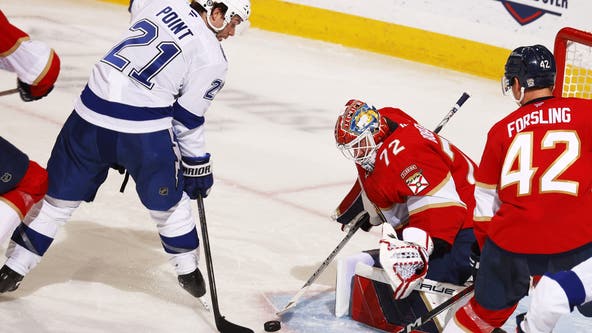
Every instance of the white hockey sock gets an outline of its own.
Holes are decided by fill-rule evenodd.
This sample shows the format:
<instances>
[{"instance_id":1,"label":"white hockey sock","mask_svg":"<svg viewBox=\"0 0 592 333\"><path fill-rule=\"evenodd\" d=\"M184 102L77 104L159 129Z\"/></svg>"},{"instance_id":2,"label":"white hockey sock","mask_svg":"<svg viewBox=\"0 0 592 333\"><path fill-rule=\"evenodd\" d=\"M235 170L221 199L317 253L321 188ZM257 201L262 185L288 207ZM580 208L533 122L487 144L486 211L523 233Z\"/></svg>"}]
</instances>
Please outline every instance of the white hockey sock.
<instances>
[{"instance_id":1,"label":"white hockey sock","mask_svg":"<svg viewBox=\"0 0 592 333\"><path fill-rule=\"evenodd\" d=\"M11 241L7 250L6 254L8 258L5 264L14 271L24 276L34 268L40 261L41 257L31 252L25 248Z\"/></svg>"},{"instance_id":2,"label":"white hockey sock","mask_svg":"<svg viewBox=\"0 0 592 333\"><path fill-rule=\"evenodd\" d=\"M169 254L170 258L169 261L173 266L177 274L178 275L182 275L190 273L194 271L198 267L199 257L199 248L192 251L179 254Z\"/></svg>"},{"instance_id":3,"label":"white hockey sock","mask_svg":"<svg viewBox=\"0 0 592 333\"><path fill-rule=\"evenodd\" d=\"M59 229L70 217L80 202L57 200L47 196L43 200L34 205L24 220L23 223L36 232L49 238L54 239ZM6 254L8 258L6 265L21 275L25 275L33 269L41 260L41 256L16 243L11 241ZM46 248L35 248L42 255ZM32 243L31 246L36 246Z\"/></svg>"},{"instance_id":4,"label":"white hockey sock","mask_svg":"<svg viewBox=\"0 0 592 333\"><path fill-rule=\"evenodd\" d=\"M172 238L187 234L196 228L195 219L191 207L191 202L188 196L184 193L178 204L166 211L160 211L150 210L150 215L155 222L160 235L165 237ZM199 259L199 246L195 249L187 252L177 253L168 253L170 262L173 266L178 275L186 274L194 271L197 267Z\"/></svg>"}]
</instances>

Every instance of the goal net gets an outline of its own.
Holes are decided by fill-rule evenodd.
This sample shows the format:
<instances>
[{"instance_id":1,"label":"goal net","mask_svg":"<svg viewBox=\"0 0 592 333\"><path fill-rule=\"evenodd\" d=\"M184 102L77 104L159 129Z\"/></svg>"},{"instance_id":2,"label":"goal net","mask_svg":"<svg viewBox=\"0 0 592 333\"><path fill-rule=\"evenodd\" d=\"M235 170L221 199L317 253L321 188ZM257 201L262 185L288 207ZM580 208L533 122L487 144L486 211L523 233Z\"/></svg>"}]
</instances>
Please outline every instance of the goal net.
<instances>
[{"instance_id":1,"label":"goal net","mask_svg":"<svg viewBox=\"0 0 592 333\"><path fill-rule=\"evenodd\" d=\"M555 40L554 51L557 67L557 75L554 93L556 96L585 98L592 99L592 33L591 33L567 27L561 29L557 34Z\"/></svg>"}]
</instances>

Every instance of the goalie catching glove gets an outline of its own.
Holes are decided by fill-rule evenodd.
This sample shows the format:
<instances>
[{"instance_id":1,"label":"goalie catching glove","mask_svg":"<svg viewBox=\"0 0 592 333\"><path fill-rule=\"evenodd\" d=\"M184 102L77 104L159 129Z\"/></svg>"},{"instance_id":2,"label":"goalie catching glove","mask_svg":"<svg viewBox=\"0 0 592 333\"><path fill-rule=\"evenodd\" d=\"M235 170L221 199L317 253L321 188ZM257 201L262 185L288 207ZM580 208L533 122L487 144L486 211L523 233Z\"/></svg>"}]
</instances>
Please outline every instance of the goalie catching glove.
<instances>
[{"instance_id":1,"label":"goalie catching glove","mask_svg":"<svg viewBox=\"0 0 592 333\"><path fill-rule=\"evenodd\" d=\"M184 180L184 189L185 191L191 199L195 199L199 196L204 198L208 196L210 190L213 184L213 178L210 160L210 154L206 153L203 157L182 157L182 161Z\"/></svg>"},{"instance_id":2,"label":"goalie catching glove","mask_svg":"<svg viewBox=\"0 0 592 333\"><path fill-rule=\"evenodd\" d=\"M383 235L380 241L380 251L379 256L380 262L389 279L389 281L393 289L395 299L402 299L407 297L424 279L427 273L429 256L433 250L433 243L431 237L424 231L418 228L410 227L404 229L402 233L403 240L399 240L396 235L396 232L390 224L384 222L383 227Z\"/></svg>"}]
</instances>

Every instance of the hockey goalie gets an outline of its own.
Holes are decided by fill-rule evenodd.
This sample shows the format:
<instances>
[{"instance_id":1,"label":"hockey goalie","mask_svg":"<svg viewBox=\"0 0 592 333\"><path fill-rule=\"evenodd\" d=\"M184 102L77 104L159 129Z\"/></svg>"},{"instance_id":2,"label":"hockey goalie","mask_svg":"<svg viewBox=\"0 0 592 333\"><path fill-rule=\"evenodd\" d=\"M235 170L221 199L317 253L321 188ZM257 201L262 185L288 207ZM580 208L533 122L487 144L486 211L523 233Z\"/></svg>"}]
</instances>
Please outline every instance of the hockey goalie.
<instances>
[{"instance_id":1,"label":"hockey goalie","mask_svg":"<svg viewBox=\"0 0 592 333\"><path fill-rule=\"evenodd\" d=\"M400 109L389 107L378 109L358 100L350 100L346 105L345 111L339 116L335 128L335 136L338 148L349 159L355 161L359 179L334 213L334 219L346 229L363 220L362 230L368 231L372 226L382 225L383 231L377 248L338 261L335 314L339 317L349 315L355 320L383 330L394 331L415 320L462 289L474 270L469 258L478 256L470 248L476 248L472 217L475 163L450 142L422 126ZM422 326L420 331L432 333L441 331L446 319L446 312Z\"/></svg>"}]
</instances>

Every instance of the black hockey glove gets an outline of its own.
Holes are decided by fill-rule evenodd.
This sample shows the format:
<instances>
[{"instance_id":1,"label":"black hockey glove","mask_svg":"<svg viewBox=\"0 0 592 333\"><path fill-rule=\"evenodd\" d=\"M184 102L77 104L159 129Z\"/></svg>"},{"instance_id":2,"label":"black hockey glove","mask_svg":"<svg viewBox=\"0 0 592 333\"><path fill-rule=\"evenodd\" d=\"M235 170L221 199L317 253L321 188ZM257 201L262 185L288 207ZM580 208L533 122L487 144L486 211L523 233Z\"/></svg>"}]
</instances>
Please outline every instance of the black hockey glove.
<instances>
[{"instance_id":1,"label":"black hockey glove","mask_svg":"<svg viewBox=\"0 0 592 333\"><path fill-rule=\"evenodd\" d=\"M371 223L371 219L369 213L365 212L358 219L354 219L347 223L342 222L338 219L336 219L336 221L342 224L341 229L342 231L346 232L350 230L354 225L359 224L360 224L360 229L366 232L368 232L371 228L375 226L375 225Z\"/></svg>"},{"instance_id":2,"label":"black hockey glove","mask_svg":"<svg viewBox=\"0 0 592 333\"><path fill-rule=\"evenodd\" d=\"M54 86L53 85L49 87L42 89L40 87L32 86L24 82L17 78L17 86L20 96L23 101L28 102L38 100L48 95L52 90Z\"/></svg>"}]
</instances>

